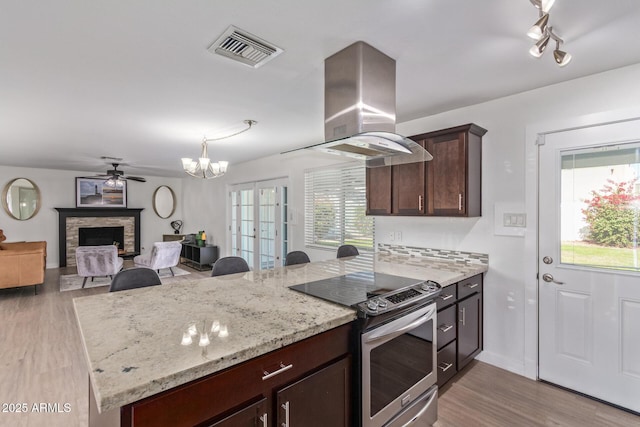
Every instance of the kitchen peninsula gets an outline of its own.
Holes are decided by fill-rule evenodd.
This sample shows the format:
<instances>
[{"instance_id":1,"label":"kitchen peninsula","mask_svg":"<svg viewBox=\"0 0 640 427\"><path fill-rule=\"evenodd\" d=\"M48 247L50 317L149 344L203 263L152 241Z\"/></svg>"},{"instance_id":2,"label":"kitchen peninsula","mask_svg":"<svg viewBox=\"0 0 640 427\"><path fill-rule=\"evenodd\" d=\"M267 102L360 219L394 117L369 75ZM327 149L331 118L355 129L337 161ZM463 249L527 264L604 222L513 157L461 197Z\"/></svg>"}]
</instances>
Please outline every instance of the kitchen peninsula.
<instances>
[{"instance_id":1,"label":"kitchen peninsula","mask_svg":"<svg viewBox=\"0 0 640 427\"><path fill-rule=\"evenodd\" d=\"M76 298L74 304L88 362L91 394L89 411L91 425L136 425L136 402L150 402L149 398L189 384L198 384L199 379L234 369L296 345L307 344L312 356L326 351L332 362L344 358L348 363L348 343L348 325L356 318L354 310L290 290L288 286L365 270L438 282L444 287L487 271L487 263L413 256L386 251L377 254L368 262L361 257L354 259L340 259L199 280L170 285ZM274 370L264 368L265 376L278 371L283 362L276 357ZM341 338L324 342L321 337L334 333ZM301 372L292 367L287 375L307 373L315 367L309 366L307 371ZM208 332L210 342L200 341L203 332ZM246 403L265 406L260 399ZM211 404L223 397L210 395ZM243 386L232 382L226 385L231 388ZM300 379L290 375L290 383ZM297 347L296 352L304 351L303 347Z\"/></svg>"}]
</instances>

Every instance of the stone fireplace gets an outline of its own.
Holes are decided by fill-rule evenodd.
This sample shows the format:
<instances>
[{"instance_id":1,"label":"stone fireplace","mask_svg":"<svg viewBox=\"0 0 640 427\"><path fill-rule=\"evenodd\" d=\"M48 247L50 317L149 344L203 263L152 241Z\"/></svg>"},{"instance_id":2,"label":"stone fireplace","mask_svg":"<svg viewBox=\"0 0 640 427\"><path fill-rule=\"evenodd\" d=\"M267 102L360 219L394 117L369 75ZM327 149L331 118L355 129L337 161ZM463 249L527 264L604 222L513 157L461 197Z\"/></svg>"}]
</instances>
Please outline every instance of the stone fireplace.
<instances>
[{"instance_id":1,"label":"stone fireplace","mask_svg":"<svg viewBox=\"0 0 640 427\"><path fill-rule=\"evenodd\" d=\"M97 208L55 208L59 213L59 261L60 267L76 265L75 250L80 244L80 229L103 228L109 229L118 228L123 228L123 238L118 246L128 255L134 255L140 253L140 213L143 209ZM104 244L111 244L114 240L109 236L110 242ZM91 240L95 243L99 241Z\"/></svg>"}]
</instances>

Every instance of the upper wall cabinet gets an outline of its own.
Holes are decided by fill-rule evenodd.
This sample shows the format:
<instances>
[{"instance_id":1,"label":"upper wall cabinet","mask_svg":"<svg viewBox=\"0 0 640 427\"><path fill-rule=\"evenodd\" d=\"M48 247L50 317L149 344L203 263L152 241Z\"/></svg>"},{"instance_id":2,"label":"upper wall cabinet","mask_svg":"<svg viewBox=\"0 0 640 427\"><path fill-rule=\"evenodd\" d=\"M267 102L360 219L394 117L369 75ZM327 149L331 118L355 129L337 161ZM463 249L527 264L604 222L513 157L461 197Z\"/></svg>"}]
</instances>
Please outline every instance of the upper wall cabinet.
<instances>
[{"instance_id":1,"label":"upper wall cabinet","mask_svg":"<svg viewBox=\"0 0 640 427\"><path fill-rule=\"evenodd\" d=\"M472 217L481 215L481 178L482 136L488 131L474 124L460 126L422 134L410 138L424 146L433 156L433 161L367 169L367 215L404 215L451 216Z\"/></svg>"}]
</instances>

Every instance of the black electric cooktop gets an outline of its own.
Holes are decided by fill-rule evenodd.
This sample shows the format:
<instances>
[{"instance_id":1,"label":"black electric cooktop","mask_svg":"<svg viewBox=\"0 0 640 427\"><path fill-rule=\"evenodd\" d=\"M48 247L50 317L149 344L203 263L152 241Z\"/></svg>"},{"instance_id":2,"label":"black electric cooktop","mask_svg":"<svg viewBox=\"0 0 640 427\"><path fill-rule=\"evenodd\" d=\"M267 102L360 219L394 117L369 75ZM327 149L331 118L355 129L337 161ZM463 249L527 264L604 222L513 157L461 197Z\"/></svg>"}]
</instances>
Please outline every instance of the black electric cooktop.
<instances>
[{"instance_id":1,"label":"black electric cooktop","mask_svg":"<svg viewBox=\"0 0 640 427\"><path fill-rule=\"evenodd\" d=\"M409 278L381 273L367 271L348 274L331 278L290 286L291 289L329 301L350 307L381 295L387 294L396 290L420 284L424 282L423 280Z\"/></svg>"}]
</instances>

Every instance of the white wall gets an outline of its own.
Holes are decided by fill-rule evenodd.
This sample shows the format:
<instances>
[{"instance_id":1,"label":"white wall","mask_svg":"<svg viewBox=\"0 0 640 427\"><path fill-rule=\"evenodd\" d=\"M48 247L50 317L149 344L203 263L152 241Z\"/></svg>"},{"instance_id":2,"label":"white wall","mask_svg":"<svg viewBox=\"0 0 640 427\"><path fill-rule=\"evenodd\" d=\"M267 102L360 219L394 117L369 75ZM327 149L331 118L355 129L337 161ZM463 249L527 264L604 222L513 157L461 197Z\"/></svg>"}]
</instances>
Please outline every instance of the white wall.
<instances>
[{"instance_id":1,"label":"white wall","mask_svg":"<svg viewBox=\"0 0 640 427\"><path fill-rule=\"evenodd\" d=\"M376 241L391 244L387 237L390 231L402 232L402 244L418 246L489 253L489 271L486 276L484 303L485 314L484 341L485 350L481 356L484 360L515 372L525 373L525 364L535 357L536 332L526 325L525 314L535 313L535 293L525 293L526 282L535 281L535 277L525 277L526 254L535 244L535 217L528 221L526 237L508 237L494 235L494 208L496 204L507 203L526 206L525 179L535 179L535 172L525 160L526 129L532 124L607 111L634 107L640 105L640 64L611 71L400 124L396 127L399 134L412 135L472 122L489 130L483 139L483 216L479 218L446 218L378 217L376 221ZM303 230L303 173L305 169L344 160L337 157L333 162L317 154L301 153L294 156L274 156L243 164L230 166L230 173L225 177L206 182L188 179L183 181L185 231L205 229L227 256L226 228L227 224L225 189L228 184L288 176L293 190L292 204L299 213L299 220L293 231L293 249L304 249ZM312 260L331 258L334 254L309 251ZM563 73L559 67L555 72Z\"/></svg>"},{"instance_id":2,"label":"white wall","mask_svg":"<svg viewBox=\"0 0 640 427\"><path fill-rule=\"evenodd\" d=\"M72 208L76 207L75 192L75 177L82 176L92 176L93 172L68 171L0 166L0 184L3 188L11 180L18 177L27 178L36 183L40 190L42 206L36 216L31 219L24 221L15 220L2 209L0 213L0 226L7 238L6 242L19 241L36 241L45 240L47 244L47 268L57 268L59 264L58 237L58 213L55 208ZM147 176L147 183L128 182L127 203L128 208L143 208L141 215L141 246L149 249L153 242L162 240L162 234L170 234L174 231L170 226L170 222L176 219L181 219L182 213L182 204L178 203L175 213L168 219L160 219L153 210L152 201L152 194L158 186L165 185L172 187L178 201L181 197L182 179L172 178L151 177Z\"/></svg>"}]
</instances>

